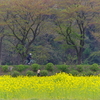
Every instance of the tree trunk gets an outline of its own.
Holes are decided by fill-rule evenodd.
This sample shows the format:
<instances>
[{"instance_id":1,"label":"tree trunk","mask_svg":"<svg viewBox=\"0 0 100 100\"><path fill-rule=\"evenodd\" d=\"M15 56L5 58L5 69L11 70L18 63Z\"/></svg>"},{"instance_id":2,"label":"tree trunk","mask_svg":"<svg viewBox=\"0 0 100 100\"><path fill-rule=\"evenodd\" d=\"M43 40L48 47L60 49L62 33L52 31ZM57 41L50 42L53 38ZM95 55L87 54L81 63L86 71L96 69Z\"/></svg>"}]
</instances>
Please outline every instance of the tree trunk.
<instances>
[{"instance_id":1,"label":"tree trunk","mask_svg":"<svg viewBox=\"0 0 100 100\"><path fill-rule=\"evenodd\" d=\"M0 39L0 66L2 62L1 53L2 49L2 45L1 38Z\"/></svg>"},{"instance_id":2,"label":"tree trunk","mask_svg":"<svg viewBox=\"0 0 100 100\"><path fill-rule=\"evenodd\" d=\"M82 56L83 55L79 54L78 54L77 58L78 56L77 60L78 60L77 64L81 64L82 62Z\"/></svg>"},{"instance_id":3,"label":"tree trunk","mask_svg":"<svg viewBox=\"0 0 100 100\"><path fill-rule=\"evenodd\" d=\"M2 41L4 37L3 35L1 38L0 36L0 66L2 63Z\"/></svg>"},{"instance_id":4,"label":"tree trunk","mask_svg":"<svg viewBox=\"0 0 100 100\"><path fill-rule=\"evenodd\" d=\"M77 52L77 64L81 64L82 62L82 55L83 51L83 47L84 46L80 47L79 52Z\"/></svg>"}]
</instances>

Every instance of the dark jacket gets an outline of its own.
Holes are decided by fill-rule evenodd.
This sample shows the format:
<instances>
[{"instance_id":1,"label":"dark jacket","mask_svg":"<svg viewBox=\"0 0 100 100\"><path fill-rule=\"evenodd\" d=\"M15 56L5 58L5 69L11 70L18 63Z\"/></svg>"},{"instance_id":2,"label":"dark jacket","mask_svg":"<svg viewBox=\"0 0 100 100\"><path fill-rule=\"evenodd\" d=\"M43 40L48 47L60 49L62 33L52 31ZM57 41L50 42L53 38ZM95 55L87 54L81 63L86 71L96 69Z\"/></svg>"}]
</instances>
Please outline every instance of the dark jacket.
<instances>
[{"instance_id":1,"label":"dark jacket","mask_svg":"<svg viewBox=\"0 0 100 100\"><path fill-rule=\"evenodd\" d=\"M28 54L27 59L31 59L32 58L30 54L29 56Z\"/></svg>"}]
</instances>

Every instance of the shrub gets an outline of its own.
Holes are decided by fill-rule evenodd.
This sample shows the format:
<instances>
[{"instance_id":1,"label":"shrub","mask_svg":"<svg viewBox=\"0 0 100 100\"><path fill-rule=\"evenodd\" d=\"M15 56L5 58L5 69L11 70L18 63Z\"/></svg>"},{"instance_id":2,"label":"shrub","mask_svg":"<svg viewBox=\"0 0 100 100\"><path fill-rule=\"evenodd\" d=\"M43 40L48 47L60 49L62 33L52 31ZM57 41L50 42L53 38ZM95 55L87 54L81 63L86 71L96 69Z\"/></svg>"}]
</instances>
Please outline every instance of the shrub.
<instances>
[{"instance_id":1,"label":"shrub","mask_svg":"<svg viewBox=\"0 0 100 100\"><path fill-rule=\"evenodd\" d=\"M12 77L16 77L20 75L21 74L17 71L13 71L11 75Z\"/></svg>"},{"instance_id":2,"label":"shrub","mask_svg":"<svg viewBox=\"0 0 100 100\"><path fill-rule=\"evenodd\" d=\"M50 63L46 64L45 68L46 66L46 70L51 71L53 71L53 65L54 67L53 63Z\"/></svg>"},{"instance_id":3,"label":"shrub","mask_svg":"<svg viewBox=\"0 0 100 100\"><path fill-rule=\"evenodd\" d=\"M48 71L46 70L42 70L41 72L40 70L40 75L43 76L47 76L48 75Z\"/></svg>"},{"instance_id":4,"label":"shrub","mask_svg":"<svg viewBox=\"0 0 100 100\"><path fill-rule=\"evenodd\" d=\"M80 65L75 66L77 67L77 71L80 72L84 71L83 70L83 67L84 66Z\"/></svg>"},{"instance_id":5,"label":"shrub","mask_svg":"<svg viewBox=\"0 0 100 100\"><path fill-rule=\"evenodd\" d=\"M99 68L98 64L94 63L90 68L90 70L95 72L99 70Z\"/></svg>"},{"instance_id":6,"label":"shrub","mask_svg":"<svg viewBox=\"0 0 100 100\"><path fill-rule=\"evenodd\" d=\"M1 68L3 65L0 65Z\"/></svg>"},{"instance_id":7,"label":"shrub","mask_svg":"<svg viewBox=\"0 0 100 100\"><path fill-rule=\"evenodd\" d=\"M76 76L80 73L76 70L71 70L70 73L71 74L74 76Z\"/></svg>"},{"instance_id":8,"label":"shrub","mask_svg":"<svg viewBox=\"0 0 100 100\"><path fill-rule=\"evenodd\" d=\"M83 74L86 76L90 76L95 74L91 71L88 71Z\"/></svg>"},{"instance_id":9,"label":"shrub","mask_svg":"<svg viewBox=\"0 0 100 100\"><path fill-rule=\"evenodd\" d=\"M26 73L27 76L32 76L37 75L32 71L28 70Z\"/></svg>"},{"instance_id":10,"label":"shrub","mask_svg":"<svg viewBox=\"0 0 100 100\"><path fill-rule=\"evenodd\" d=\"M36 64L32 64L32 66L31 64L32 70L36 72L40 67L40 65L35 63Z\"/></svg>"},{"instance_id":11,"label":"shrub","mask_svg":"<svg viewBox=\"0 0 100 100\"><path fill-rule=\"evenodd\" d=\"M68 70L69 66L64 64L65 65L57 65L58 69L62 72L66 72L69 73L69 68Z\"/></svg>"},{"instance_id":12,"label":"shrub","mask_svg":"<svg viewBox=\"0 0 100 100\"><path fill-rule=\"evenodd\" d=\"M7 72L9 68L8 65L6 65L2 66L2 68L3 72Z\"/></svg>"},{"instance_id":13,"label":"shrub","mask_svg":"<svg viewBox=\"0 0 100 100\"><path fill-rule=\"evenodd\" d=\"M27 65L23 65L21 64L16 66L16 70L21 72L28 68L28 66Z\"/></svg>"}]
</instances>

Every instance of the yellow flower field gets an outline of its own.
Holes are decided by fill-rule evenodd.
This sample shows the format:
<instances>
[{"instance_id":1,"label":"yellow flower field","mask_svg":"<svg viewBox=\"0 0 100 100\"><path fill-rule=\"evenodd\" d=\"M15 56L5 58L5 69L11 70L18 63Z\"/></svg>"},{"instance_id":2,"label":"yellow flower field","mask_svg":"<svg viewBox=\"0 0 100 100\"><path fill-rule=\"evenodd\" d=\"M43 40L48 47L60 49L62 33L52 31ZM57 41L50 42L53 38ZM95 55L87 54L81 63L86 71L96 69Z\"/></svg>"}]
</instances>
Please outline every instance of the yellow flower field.
<instances>
[{"instance_id":1,"label":"yellow flower field","mask_svg":"<svg viewBox=\"0 0 100 100\"><path fill-rule=\"evenodd\" d=\"M100 100L100 77L98 76L89 76L91 77L83 76L72 76L65 73L60 73L53 76L41 77L34 76L32 77L24 76L20 76L15 78L10 76L0 76L0 100Z\"/></svg>"}]
</instances>

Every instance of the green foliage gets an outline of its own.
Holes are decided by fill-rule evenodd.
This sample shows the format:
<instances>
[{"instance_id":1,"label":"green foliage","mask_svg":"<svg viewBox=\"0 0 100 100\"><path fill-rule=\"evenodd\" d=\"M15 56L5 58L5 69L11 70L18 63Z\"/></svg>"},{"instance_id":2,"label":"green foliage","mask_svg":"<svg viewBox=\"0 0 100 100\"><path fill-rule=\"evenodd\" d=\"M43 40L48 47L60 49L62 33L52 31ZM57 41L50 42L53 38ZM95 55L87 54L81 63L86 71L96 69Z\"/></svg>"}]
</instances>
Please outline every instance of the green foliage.
<instances>
[{"instance_id":1,"label":"green foliage","mask_svg":"<svg viewBox=\"0 0 100 100\"><path fill-rule=\"evenodd\" d=\"M71 70L70 73L71 74L74 76L76 76L80 73L76 70Z\"/></svg>"},{"instance_id":2,"label":"green foliage","mask_svg":"<svg viewBox=\"0 0 100 100\"><path fill-rule=\"evenodd\" d=\"M48 59L50 58L50 54L48 53L48 50L47 50L48 48L43 46L43 45L38 45L38 46L36 46L34 45L34 52L32 53L33 54L34 59L36 60L37 63L45 65L47 62ZM46 37L43 37L40 39L40 36L37 38L38 43L40 44L40 43L44 44L46 42L44 38ZM39 43L39 42L41 42ZM44 39L44 40L43 39ZM44 41L45 41L45 42ZM43 43L42 43L43 42Z\"/></svg>"},{"instance_id":3,"label":"green foliage","mask_svg":"<svg viewBox=\"0 0 100 100\"><path fill-rule=\"evenodd\" d=\"M40 73L41 76L47 76L48 75L48 71L46 70L41 70Z\"/></svg>"},{"instance_id":4,"label":"green foliage","mask_svg":"<svg viewBox=\"0 0 100 100\"><path fill-rule=\"evenodd\" d=\"M3 66L1 65L0 65L1 68Z\"/></svg>"},{"instance_id":5,"label":"green foliage","mask_svg":"<svg viewBox=\"0 0 100 100\"><path fill-rule=\"evenodd\" d=\"M100 51L96 51L94 52L89 56L91 57L100 56Z\"/></svg>"},{"instance_id":6,"label":"green foliage","mask_svg":"<svg viewBox=\"0 0 100 100\"><path fill-rule=\"evenodd\" d=\"M12 77L16 77L20 75L21 74L17 71L13 71L11 75Z\"/></svg>"},{"instance_id":7,"label":"green foliage","mask_svg":"<svg viewBox=\"0 0 100 100\"><path fill-rule=\"evenodd\" d=\"M9 68L8 65L3 65L2 68L3 72L7 72Z\"/></svg>"},{"instance_id":8,"label":"green foliage","mask_svg":"<svg viewBox=\"0 0 100 100\"><path fill-rule=\"evenodd\" d=\"M95 63L91 65L93 66L90 67L90 70L95 72L99 70L99 68L98 64Z\"/></svg>"},{"instance_id":9,"label":"green foliage","mask_svg":"<svg viewBox=\"0 0 100 100\"><path fill-rule=\"evenodd\" d=\"M23 65L21 64L16 66L16 70L21 72L28 68L28 66L27 65Z\"/></svg>"},{"instance_id":10,"label":"green foliage","mask_svg":"<svg viewBox=\"0 0 100 100\"><path fill-rule=\"evenodd\" d=\"M26 51L26 49L24 45L20 44L18 44L17 47L16 52L20 53L24 53L22 52Z\"/></svg>"},{"instance_id":11,"label":"green foliage","mask_svg":"<svg viewBox=\"0 0 100 100\"><path fill-rule=\"evenodd\" d=\"M83 53L85 55L89 56L91 52L91 49L90 48L86 48Z\"/></svg>"},{"instance_id":12,"label":"green foliage","mask_svg":"<svg viewBox=\"0 0 100 100\"><path fill-rule=\"evenodd\" d=\"M62 65L57 65L58 69L62 72L66 72L69 73L69 68L68 70L69 66L64 64Z\"/></svg>"},{"instance_id":13,"label":"green foliage","mask_svg":"<svg viewBox=\"0 0 100 100\"><path fill-rule=\"evenodd\" d=\"M69 54L67 55L67 59L66 63L69 64L74 64L75 60L77 60L77 56L75 55L71 56L73 55Z\"/></svg>"},{"instance_id":14,"label":"green foliage","mask_svg":"<svg viewBox=\"0 0 100 100\"><path fill-rule=\"evenodd\" d=\"M100 74L100 70L98 69L100 69L98 64L94 63L93 65L77 65L71 66L63 64L64 65L55 65L55 67L52 63L48 63L46 67L46 65L42 65L41 70L40 72L41 76L54 75L55 73L64 72L72 74L74 76L78 75L79 76L85 76L96 75ZM27 65L17 65L13 66L3 65L1 67L2 75L6 74L2 72L6 72L9 76L10 72L12 76L16 77L18 75L22 75L33 76L37 74L38 73L36 73L39 68L40 70L40 65L38 64L32 64L31 66ZM11 69L10 71L10 67L14 69L13 70ZM51 68L47 70L46 68ZM14 71L16 72L13 72Z\"/></svg>"},{"instance_id":15,"label":"green foliage","mask_svg":"<svg viewBox=\"0 0 100 100\"><path fill-rule=\"evenodd\" d=\"M80 72L84 71L83 70L83 65L77 65L76 68L77 66L77 71Z\"/></svg>"},{"instance_id":16,"label":"green foliage","mask_svg":"<svg viewBox=\"0 0 100 100\"><path fill-rule=\"evenodd\" d=\"M46 64L45 68L46 66L46 70L51 71L53 71L53 65L54 67L53 63L50 63Z\"/></svg>"},{"instance_id":17,"label":"green foliage","mask_svg":"<svg viewBox=\"0 0 100 100\"><path fill-rule=\"evenodd\" d=\"M86 71L88 72L84 72L85 77L86 76L89 76L94 75L93 71Z\"/></svg>"},{"instance_id":18,"label":"green foliage","mask_svg":"<svg viewBox=\"0 0 100 100\"><path fill-rule=\"evenodd\" d=\"M32 70L36 72L40 67L40 65L35 63L36 64L32 64L32 66L31 64Z\"/></svg>"},{"instance_id":19,"label":"green foliage","mask_svg":"<svg viewBox=\"0 0 100 100\"><path fill-rule=\"evenodd\" d=\"M100 51L94 51L96 52L92 52L90 56L89 56L87 60L88 60L89 64L93 64L96 63L100 64Z\"/></svg>"},{"instance_id":20,"label":"green foliage","mask_svg":"<svg viewBox=\"0 0 100 100\"><path fill-rule=\"evenodd\" d=\"M29 70L27 70L26 75L28 76L32 76L36 75L33 71Z\"/></svg>"}]
</instances>

